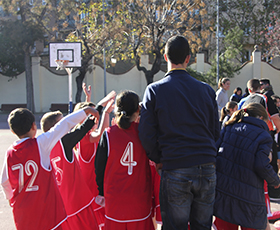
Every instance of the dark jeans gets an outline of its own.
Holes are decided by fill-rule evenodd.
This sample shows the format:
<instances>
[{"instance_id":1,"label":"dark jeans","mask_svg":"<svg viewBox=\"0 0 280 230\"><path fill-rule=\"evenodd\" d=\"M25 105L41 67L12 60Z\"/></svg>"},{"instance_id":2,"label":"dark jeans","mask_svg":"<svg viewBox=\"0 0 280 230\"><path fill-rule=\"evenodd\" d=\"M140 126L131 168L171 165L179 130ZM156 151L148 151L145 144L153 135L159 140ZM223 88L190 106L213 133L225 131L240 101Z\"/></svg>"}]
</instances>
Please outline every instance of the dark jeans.
<instances>
[{"instance_id":1,"label":"dark jeans","mask_svg":"<svg viewBox=\"0 0 280 230\"><path fill-rule=\"evenodd\" d=\"M200 230L205 229L210 230L212 225L213 207L215 198L216 176L216 169L214 164L206 164L192 167L166 171L166 170L161 173L160 196L160 205L163 224L163 230L188 230L188 221L192 230Z\"/></svg>"}]
</instances>

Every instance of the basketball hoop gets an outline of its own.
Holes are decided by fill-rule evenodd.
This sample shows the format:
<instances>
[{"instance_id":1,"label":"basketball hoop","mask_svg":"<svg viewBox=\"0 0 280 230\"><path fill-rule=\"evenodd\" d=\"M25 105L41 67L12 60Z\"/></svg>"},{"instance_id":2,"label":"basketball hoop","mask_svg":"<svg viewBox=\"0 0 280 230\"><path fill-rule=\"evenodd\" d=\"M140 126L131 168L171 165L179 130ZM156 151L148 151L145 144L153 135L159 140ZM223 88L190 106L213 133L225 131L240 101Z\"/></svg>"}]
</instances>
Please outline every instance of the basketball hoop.
<instances>
[{"instance_id":1,"label":"basketball hoop","mask_svg":"<svg viewBox=\"0 0 280 230\"><path fill-rule=\"evenodd\" d=\"M57 65L56 71L57 70L64 70L68 64L69 62L69 60L55 60L55 62Z\"/></svg>"}]
</instances>

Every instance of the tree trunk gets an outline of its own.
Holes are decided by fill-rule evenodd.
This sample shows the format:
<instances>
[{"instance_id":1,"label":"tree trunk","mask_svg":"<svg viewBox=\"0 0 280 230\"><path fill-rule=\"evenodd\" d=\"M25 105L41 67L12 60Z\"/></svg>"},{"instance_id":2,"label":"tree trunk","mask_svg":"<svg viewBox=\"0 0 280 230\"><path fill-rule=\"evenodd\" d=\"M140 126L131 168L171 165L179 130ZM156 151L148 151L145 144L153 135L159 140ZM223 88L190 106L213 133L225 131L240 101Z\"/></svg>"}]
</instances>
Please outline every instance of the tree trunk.
<instances>
[{"instance_id":1,"label":"tree trunk","mask_svg":"<svg viewBox=\"0 0 280 230\"><path fill-rule=\"evenodd\" d=\"M25 72L26 80L26 98L27 108L34 113L35 112L34 95L33 85L32 72L31 56L29 50L29 48L26 48L24 51Z\"/></svg>"},{"instance_id":2,"label":"tree trunk","mask_svg":"<svg viewBox=\"0 0 280 230\"><path fill-rule=\"evenodd\" d=\"M145 76L147 83L147 85L151 84L153 82L154 74L153 75L152 71L149 70L145 72Z\"/></svg>"}]
</instances>

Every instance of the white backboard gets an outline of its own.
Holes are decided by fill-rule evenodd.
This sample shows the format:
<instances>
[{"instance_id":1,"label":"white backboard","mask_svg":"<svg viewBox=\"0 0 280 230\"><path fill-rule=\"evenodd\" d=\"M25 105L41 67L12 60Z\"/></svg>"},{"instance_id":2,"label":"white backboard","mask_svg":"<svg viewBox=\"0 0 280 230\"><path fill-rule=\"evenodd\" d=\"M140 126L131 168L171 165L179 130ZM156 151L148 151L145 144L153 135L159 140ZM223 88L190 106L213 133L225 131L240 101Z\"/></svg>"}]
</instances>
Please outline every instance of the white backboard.
<instances>
[{"instance_id":1,"label":"white backboard","mask_svg":"<svg viewBox=\"0 0 280 230\"><path fill-rule=\"evenodd\" d=\"M67 67L81 67L81 54L82 52L81 47L81 43L79 42L62 42L58 43L52 42L53 43L49 43L49 57L50 67L57 67L55 60L67 60L69 61Z\"/></svg>"}]
</instances>

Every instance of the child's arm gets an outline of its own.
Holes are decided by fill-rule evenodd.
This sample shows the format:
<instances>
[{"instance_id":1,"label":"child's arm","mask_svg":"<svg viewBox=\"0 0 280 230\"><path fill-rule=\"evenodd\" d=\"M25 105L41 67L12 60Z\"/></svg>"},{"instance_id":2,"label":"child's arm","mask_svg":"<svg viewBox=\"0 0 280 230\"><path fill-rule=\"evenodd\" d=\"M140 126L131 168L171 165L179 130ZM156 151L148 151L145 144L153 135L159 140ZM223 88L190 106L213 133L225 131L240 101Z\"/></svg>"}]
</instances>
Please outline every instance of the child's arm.
<instances>
[{"instance_id":1,"label":"child's arm","mask_svg":"<svg viewBox=\"0 0 280 230\"><path fill-rule=\"evenodd\" d=\"M7 157L5 153L5 158L4 163L1 174L1 185L3 189L4 194L6 199L10 200L12 198L13 192L11 185L8 178L7 165Z\"/></svg>"},{"instance_id":2,"label":"child's arm","mask_svg":"<svg viewBox=\"0 0 280 230\"><path fill-rule=\"evenodd\" d=\"M268 185L276 187L279 187L280 183L280 180L278 176L270 163L269 154L271 150L272 144L272 138L268 137L260 141L257 152L255 155L255 159L254 166L255 172L263 179L267 181Z\"/></svg>"},{"instance_id":3,"label":"child's arm","mask_svg":"<svg viewBox=\"0 0 280 230\"><path fill-rule=\"evenodd\" d=\"M59 140L67 133L78 123L86 119L87 115L91 114L97 118L99 118L99 114L94 108L90 107L86 107L76 112L70 114L65 117L54 126L49 131L42 134L37 137L37 141L41 158L42 164L47 170L50 166L50 161L49 156L52 149L58 141Z\"/></svg>"},{"instance_id":4,"label":"child's arm","mask_svg":"<svg viewBox=\"0 0 280 230\"><path fill-rule=\"evenodd\" d=\"M105 131L102 136L99 143L96 153L95 160L95 166L96 182L98 187L99 195L104 196L104 192L103 188L104 182L104 178L105 170L107 162L108 156L108 149L107 140L106 131Z\"/></svg>"},{"instance_id":5,"label":"child's arm","mask_svg":"<svg viewBox=\"0 0 280 230\"><path fill-rule=\"evenodd\" d=\"M114 91L112 91L108 94L96 104L98 105L102 105L104 108L108 103L109 102L113 99L115 99L116 95L116 92Z\"/></svg>"},{"instance_id":6,"label":"child's arm","mask_svg":"<svg viewBox=\"0 0 280 230\"><path fill-rule=\"evenodd\" d=\"M87 134L87 132L91 130L95 123L95 118L89 116L84 122L84 123L79 126L78 128L62 137L61 141L64 149L65 154L67 159L71 162L73 157L73 149L78 142Z\"/></svg>"},{"instance_id":7,"label":"child's arm","mask_svg":"<svg viewBox=\"0 0 280 230\"><path fill-rule=\"evenodd\" d=\"M92 132L90 136L90 142L93 143L99 142L101 136L105 129L105 128L109 127L109 114L113 111L114 107L113 102L114 104L114 100L112 99L111 99L106 106L103 113L99 128L98 127L97 132Z\"/></svg>"},{"instance_id":8,"label":"child's arm","mask_svg":"<svg viewBox=\"0 0 280 230\"><path fill-rule=\"evenodd\" d=\"M85 83L83 83L82 86L84 92L86 96L86 98L85 102L91 102L91 85L87 86L89 87L87 88Z\"/></svg>"}]
</instances>

